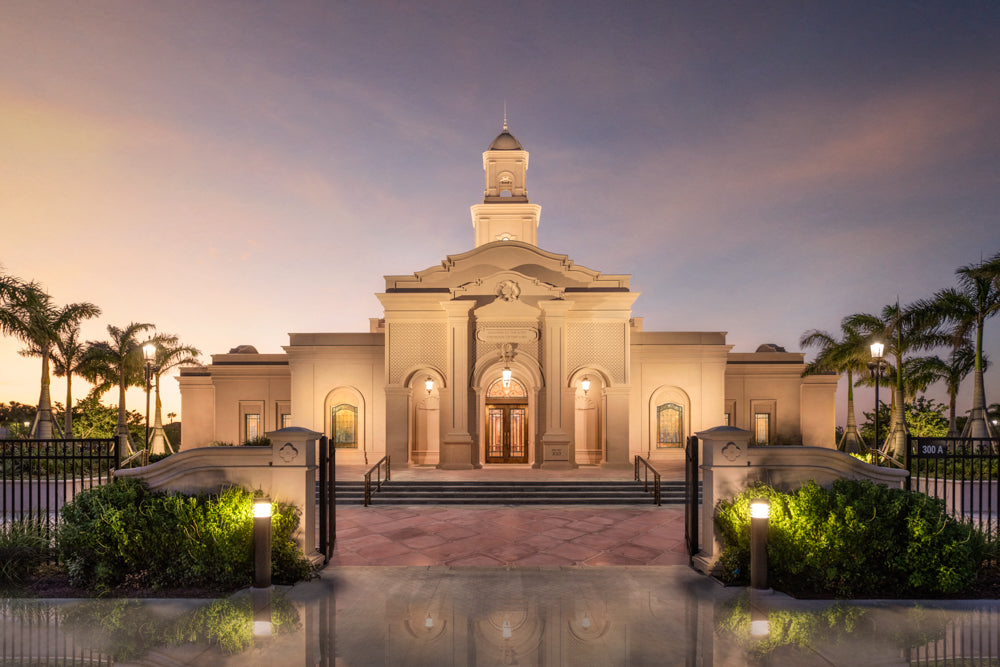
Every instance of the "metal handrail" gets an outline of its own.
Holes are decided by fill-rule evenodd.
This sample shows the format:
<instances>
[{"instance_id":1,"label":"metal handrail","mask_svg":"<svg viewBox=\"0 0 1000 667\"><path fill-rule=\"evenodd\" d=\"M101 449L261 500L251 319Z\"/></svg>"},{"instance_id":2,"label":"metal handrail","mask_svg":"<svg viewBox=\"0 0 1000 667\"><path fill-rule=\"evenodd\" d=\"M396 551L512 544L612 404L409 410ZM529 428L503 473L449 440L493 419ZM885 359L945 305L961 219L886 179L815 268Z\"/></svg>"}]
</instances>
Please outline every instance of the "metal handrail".
<instances>
[{"instance_id":1,"label":"metal handrail","mask_svg":"<svg viewBox=\"0 0 1000 667\"><path fill-rule=\"evenodd\" d=\"M123 469L131 466L132 462L137 460L140 461L140 466L148 465L149 454L149 450L143 449L138 451L126 458L121 460L118 466L119 469Z\"/></svg>"},{"instance_id":2,"label":"metal handrail","mask_svg":"<svg viewBox=\"0 0 1000 667\"><path fill-rule=\"evenodd\" d=\"M365 473L364 504L366 507L371 504L372 500L371 478L373 473L377 473L376 491L380 490L382 482L381 475L381 468L384 461L385 467L385 482L390 481L390 458L387 454L369 470Z\"/></svg>"},{"instance_id":3,"label":"metal handrail","mask_svg":"<svg viewBox=\"0 0 1000 667\"><path fill-rule=\"evenodd\" d=\"M635 464L634 481L640 481L640 461L643 465L644 477L644 490L649 493L649 472L652 472L654 477L653 486L653 491L654 501L657 506L661 506L661 475L649 462L637 454L635 457Z\"/></svg>"}]
</instances>

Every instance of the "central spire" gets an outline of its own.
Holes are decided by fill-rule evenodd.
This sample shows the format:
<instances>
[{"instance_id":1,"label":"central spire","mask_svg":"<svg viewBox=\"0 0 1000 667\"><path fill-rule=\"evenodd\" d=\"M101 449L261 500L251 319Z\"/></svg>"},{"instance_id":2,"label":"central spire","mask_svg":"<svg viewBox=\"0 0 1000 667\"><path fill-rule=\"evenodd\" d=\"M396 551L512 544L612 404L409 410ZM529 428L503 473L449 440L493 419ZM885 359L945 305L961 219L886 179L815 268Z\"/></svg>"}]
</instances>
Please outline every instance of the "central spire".
<instances>
[{"instance_id":1,"label":"central spire","mask_svg":"<svg viewBox=\"0 0 1000 667\"><path fill-rule=\"evenodd\" d=\"M528 166L528 152L524 150L520 143L509 131L506 103L504 103L504 113L502 131L492 142L483 156L483 166L485 173L485 184L483 204L472 206L472 214L476 246L496 241L515 240L536 245L540 211L540 206L529 203L526 185L526 173Z\"/></svg>"}]
</instances>

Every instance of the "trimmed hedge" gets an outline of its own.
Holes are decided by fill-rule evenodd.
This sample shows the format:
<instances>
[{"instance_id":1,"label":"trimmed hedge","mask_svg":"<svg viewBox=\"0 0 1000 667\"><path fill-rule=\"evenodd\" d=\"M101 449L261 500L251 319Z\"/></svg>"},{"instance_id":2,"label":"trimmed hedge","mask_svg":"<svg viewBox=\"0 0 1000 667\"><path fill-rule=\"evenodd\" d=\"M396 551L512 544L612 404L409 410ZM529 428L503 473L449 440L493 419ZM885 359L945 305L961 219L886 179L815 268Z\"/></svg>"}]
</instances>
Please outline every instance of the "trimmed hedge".
<instances>
[{"instance_id":1,"label":"trimmed hedge","mask_svg":"<svg viewBox=\"0 0 1000 667\"><path fill-rule=\"evenodd\" d=\"M216 495L189 496L153 491L142 481L124 478L79 494L63 508L58 543L71 581L74 585L102 591L121 586L150 588L205 587L228 589L250 585L253 572L252 527L252 493L234 486ZM309 563L297 549L292 537L299 523L298 511L295 507L274 503L272 522L272 576L275 583L293 583L310 575Z\"/></svg>"},{"instance_id":2,"label":"trimmed hedge","mask_svg":"<svg viewBox=\"0 0 1000 667\"><path fill-rule=\"evenodd\" d=\"M919 493L887 488L865 481L839 480L828 491L812 482L792 493L783 493L763 484L748 489L730 501L721 501L715 521L725 545L720 557L721 579L733 583L749 582L750 527L749 504L755 498L769 498L771 505L768 545L768 583L778 589L797 594L860 597L943 595L958 593L971 585L984 560L986 548L984 537L972 527L947 516L943 501Z\"/></svg>"}]
</instances>

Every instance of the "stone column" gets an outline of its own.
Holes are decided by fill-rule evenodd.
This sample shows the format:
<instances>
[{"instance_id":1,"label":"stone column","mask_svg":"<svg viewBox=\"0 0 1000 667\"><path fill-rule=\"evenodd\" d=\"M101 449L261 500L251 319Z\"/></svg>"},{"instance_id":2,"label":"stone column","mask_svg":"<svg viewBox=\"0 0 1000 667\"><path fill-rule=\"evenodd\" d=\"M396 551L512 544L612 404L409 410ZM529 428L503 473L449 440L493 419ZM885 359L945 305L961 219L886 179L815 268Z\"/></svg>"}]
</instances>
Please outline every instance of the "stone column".
<instances>
[{"instance_id":1,"label":"stone column","mask_svg":"<svg viewBox=\"0 0 1000 667\"><path fill-rule=\"evenodd\" d=\"M603 466L608 467L629 467L633 465L629 458L629 417L631 388L617 386L604 389L606 410L605 437L606 452Z\"/></svg>"},{"instance_id":2,"label":"stone column","mask_svg":"<svg viewBox=\"0 0 1000 667\"><path fill-rule=\"evenodd\" d=\"M744 489L746 484L748 460L747 455L748 442L752 434L748 431L731 426L720 426L696 433L701 451L703 485L702 490L700 552L693 558L695 568L707 574L715 567L721 548L721 543L714 524L714 508L719 499L733 497Z\"/></svg>"},{"instance_id":3,"label":"stone column","mask_svg":"<svg viewBox=\"0 0 1000 667\"><path fill-rule=\"evenodd\" d=\"M450 300L441 303L448 316L447 343L448 367L446 373L447 391L442 393L441 424L443 434L440 450L440 461L436 467L443 469L471 469L473 465L472 439L469 428L469 314L476 302Z\"/></svg>"},{"instance_id":4,"label":"stone column","mask_svg":"<svg viewBox=\"0 0 1000 667\"><path fill-rule=\"evenodd\" d=\"M266 490L272 501L280 501L296 505L302 512L300 526L295 538L307 558L314 558L319 555L316 550L316 454L317 442L323 434L299 427L289 427L265 434L272 441L271 482L270 489Z\"/></svg>"},{"instance_id":5,"label":"stone column","mask_svg":"<svg viewBox=\"0 0 1000 667\"><path fill-rule=\"evenodd\" d=\"M573 305L573 301L561 300L542 301L538 304L543 312L542 352L545 383L545 411L544 431L541 438L543 459L541 468L576 468L571 456L571 440L566 415L572 416L572 399L574 393L566 390L566 315Z\"/></svg>"},{"instance_id":6,"label":"stone column","mask_svg":"<svg viewBox=\"0 0 1000 667\"><path fill-rule=\"evenodd\" d=\"M407 467L409 460L409 411L410 391L409 387L393 386L387 386L385 390L386 396L385 419L385 452L390 458L391 467L395 469Z\"/></svg>"}]
</instances>

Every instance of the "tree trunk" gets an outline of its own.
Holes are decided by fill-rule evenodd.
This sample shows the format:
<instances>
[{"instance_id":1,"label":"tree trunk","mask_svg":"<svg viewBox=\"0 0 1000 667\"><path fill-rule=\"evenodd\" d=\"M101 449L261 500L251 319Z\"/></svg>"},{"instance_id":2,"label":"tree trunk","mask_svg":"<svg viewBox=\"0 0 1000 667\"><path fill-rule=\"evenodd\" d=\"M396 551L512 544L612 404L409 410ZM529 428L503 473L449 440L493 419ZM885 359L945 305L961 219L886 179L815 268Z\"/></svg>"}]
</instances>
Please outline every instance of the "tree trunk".
<instances>
[{"instance_id":1,"label":"tree trunk","mask_svg":"<svg viewBox=\"0 0 1000 667\"><path fill-rule=\"evenodd\" d=\"M116 437L125 444L125 455L130 457L134 452L134 448L132 447L131 438L126 419L126 392L125 361L122 359L122 367L120 371L119 382L118 423L116 429Z\"/></svg>"},{"instance_id":2,"label":"tree trunk","mask_svg":"<svg viewBox=\"0 0 1000 667\"><path fill-rule=\"evenodd\" d=\"M31 433L32 437L40 439L52 439L55 423L52 412L50 392L49 361L49 351L45 348L42 352L42 370L40 394L35 421Z\"/></svg>"},{"instance_id":3,"label":"tree trunk","mask_svg":"<svg viewBox=\"0 0 1000 667\"><path fill-rule=\"evenodd\" d=\"M155 385L155 414L154 423L150 433L150 454L167 454L171 452L162 423L162 404L160 394L159 374L157 374Z\"/></svg>"},{"instance_id":4,"label":"tree trunk","mask_svg":"<svg viewBox=\"0 0 1000 667\"><path fill-rule=\"evenodd\" d=\"M853 392L853 379L851 371L847 371L848 386L847 407L847 423L845 431L838 446L838 450L848 453L865 453L867 448L857 429L855 416Z\"/></svg>"},{"instance_id":5,"label":"tree trunk","mask_svg":"<svg viewBox=\"0 0 1000 667\"><path fill-rule=\"evenodd\" d=\"M957 387L949 391L949 427L947 437L952 438L958 437L956 409L957 397Z\"/></svg>"},{"instance_id":6,"label":"tree trunk","mask_svg":"<svg viewBox=\"0 0 1000 667\"><path fill-rule=\"evenodd\" d=\"M72 373L67 370L66 379L67 380L66 399L64 419L64 437L69 438L74 438L72 427L73 422L72 413L72 391L71 387L72 377Z\"/></svg>"}]
</instances>

